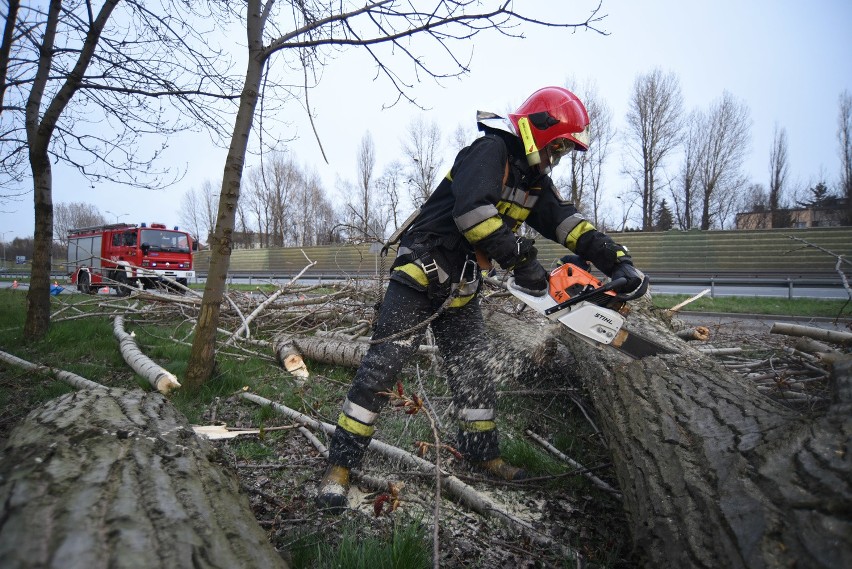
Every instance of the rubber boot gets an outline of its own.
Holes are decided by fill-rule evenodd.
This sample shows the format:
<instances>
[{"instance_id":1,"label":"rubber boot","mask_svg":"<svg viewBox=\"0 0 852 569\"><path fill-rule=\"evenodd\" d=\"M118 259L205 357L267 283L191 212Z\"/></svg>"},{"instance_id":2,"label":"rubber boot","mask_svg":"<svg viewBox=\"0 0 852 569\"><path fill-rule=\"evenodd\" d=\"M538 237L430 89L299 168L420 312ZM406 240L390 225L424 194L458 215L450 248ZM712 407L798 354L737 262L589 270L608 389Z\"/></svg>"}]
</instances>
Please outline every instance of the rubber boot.
<instances>
[{"instance_id":1,"label":"rubber boot","mask_svg":"<svg viewBox=\"0 0 852 569\"><path fill-rule=\"evenodd\" d=\"M500 457L488 461L473 463L474 469L494 478L506 481L515 482L526 480L530 477L526 471L510 464Z\"/></svg>"},{"instance_id":2,"label":"rubber boot","mask_svg":"<svg viewBox=\"0 0 852 569\"><path fill-rule=\"evenodd\" d=\"M348 468L336 465L330 465L327 469L319 485L316 503L319 508L333 514L338 515L344 512L347 506L347 496L350 485L350 471Z\"/></svg>"}]
</instances>

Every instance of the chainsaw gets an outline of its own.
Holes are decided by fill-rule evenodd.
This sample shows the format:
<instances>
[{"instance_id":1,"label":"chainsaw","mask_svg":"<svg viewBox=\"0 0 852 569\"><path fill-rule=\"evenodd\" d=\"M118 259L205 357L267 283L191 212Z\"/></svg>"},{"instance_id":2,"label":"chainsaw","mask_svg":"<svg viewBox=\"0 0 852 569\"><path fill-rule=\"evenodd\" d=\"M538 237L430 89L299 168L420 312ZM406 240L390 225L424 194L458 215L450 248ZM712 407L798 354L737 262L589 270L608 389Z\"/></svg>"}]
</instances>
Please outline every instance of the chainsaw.
<instances>
[{"instance_id":1,"label":"chainsaw","mask_svg":"<svg viewBox=\"0 0 852 569\"><path fill-rule=\"evenodd\" d=\"M648 287L648 277L644 278L642 283L635 291L621 295L617 291L626 285L628 279L620 278L604 284L589 272L569 261L550 272L547 294L537 297L518 290L514 285L514 278L508 280L508 290L526 305L553 321L558 321L579 337L594 344L611 346L635 359L665 353L673 353L673 350L624 329L625 317L628 311L626 303L644 295Z\"/></svg>"}]
</instances>

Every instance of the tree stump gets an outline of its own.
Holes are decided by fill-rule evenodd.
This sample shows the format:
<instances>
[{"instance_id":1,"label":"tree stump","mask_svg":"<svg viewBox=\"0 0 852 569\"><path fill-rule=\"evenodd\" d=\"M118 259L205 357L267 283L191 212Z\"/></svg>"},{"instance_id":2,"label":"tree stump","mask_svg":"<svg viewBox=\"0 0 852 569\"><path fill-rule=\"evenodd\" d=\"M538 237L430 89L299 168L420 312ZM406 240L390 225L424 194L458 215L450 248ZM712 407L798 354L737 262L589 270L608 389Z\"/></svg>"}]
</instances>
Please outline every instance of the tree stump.
<instances>
[{"instance_id":1,"label":"tree stump","mask_svg":"<svg viewBox=\"0 0 852 569\"><path fill-rule=\"evenodd\" d=\"M88 569L102 567L152 568L157 567L287 567L258 524L234 474L211 462L215 449L206 441L196 436L184 417L160 394L116 389L96 389L66 394L33 411L11 434L0 454L0 554L3 567L55 567Z\"/></svg>"},{"instance_id":2,"label":"tree stump","mask_svg":"<svg viewBox=\"0 0 852 569\"><path fill-rule=\"evenodd\" d=\"M805 418L761 395L753 386L685 343L653 317L634 311L627 323L677 350L677 354L631 360L609 348L596 348L560 329L560 339L578 358L577 370L588 388L610 448L632 528L632 534L647 567L761 568L766 567L852 567L852 362L837 364L834 372L835 402L818 418Z\"/></svg>"}]
</instances>

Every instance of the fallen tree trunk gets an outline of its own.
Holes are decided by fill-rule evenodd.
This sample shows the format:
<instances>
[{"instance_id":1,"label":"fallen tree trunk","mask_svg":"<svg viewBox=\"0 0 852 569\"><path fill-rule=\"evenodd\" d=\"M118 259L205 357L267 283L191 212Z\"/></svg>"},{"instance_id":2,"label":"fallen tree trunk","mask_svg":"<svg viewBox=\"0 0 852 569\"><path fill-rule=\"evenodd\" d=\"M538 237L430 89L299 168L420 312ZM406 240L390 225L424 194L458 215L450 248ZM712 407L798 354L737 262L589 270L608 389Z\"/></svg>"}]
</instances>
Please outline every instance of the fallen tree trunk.
<instances>
[{"instance_id":1,"label":"fallen tree trunk","mask_svg":"<svg viewBox=\"0 0 852 569\"><path fill-rule=\"evenodd\" d=\"M160 394L114 389L89 389L60 396L34 411L12 433L0 454L0 555L3 567L56 567L88 569L92 567L287 567L253 516L247 499L240 494L236 476L209 461L215 450L210 444L195 435L184 417Z\"/></svg>"},{"instance_id":2,"label":"fallen tree trunk","mask_svg":"<svg viewBox=\"0 0 852 569\"><path fill-rule=\"evenodd\" d=\"M149 358L139 349L134 336L124 330L124 316L116 316L114 319L113 334L119 342L120 353L127 364L138 374L147 380L158 391L165 395L181 386L176 376Z\"/></svg>"},{"instance_id":3,"label":"fallen tree trunk","mask_svg":"<svg viewBox=\"0 0 852 569\"><path fill-rule=\"evenodd\" d=\"M818 419L807 419L760 394L753 386L680 340L655 318L634 312L627 322L677 350L677 354L632 361L613 350L592 347L561 329L558 336L578 360L577 370L588 388L600 418L599 423L607 439L632 527L632 534L647 567L709 567L744 568L783 567L852 567L852 364L849 360L835 365L835 403Z\"/></svg>"}]
</instances>

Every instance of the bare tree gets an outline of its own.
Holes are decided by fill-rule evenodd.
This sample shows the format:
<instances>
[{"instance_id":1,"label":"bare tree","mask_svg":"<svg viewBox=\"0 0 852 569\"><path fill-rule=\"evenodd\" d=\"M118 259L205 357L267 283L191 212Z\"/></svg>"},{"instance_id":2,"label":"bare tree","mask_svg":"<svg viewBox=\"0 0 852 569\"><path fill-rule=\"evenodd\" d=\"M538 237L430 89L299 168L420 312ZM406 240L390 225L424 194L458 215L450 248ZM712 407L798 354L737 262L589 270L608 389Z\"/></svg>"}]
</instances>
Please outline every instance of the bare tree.
<instances>
[{"instance_id":1,"label":"bare tree","mask_svg":"<svg viewBox=\"0 0 852 569\"><path fill-rule=\"evenodd\" d=\"M478 134L476 130L465 126L466 125L460 122L448 137L448 143L451 150L451 156L453 157L461 150L467 146L476 138Z\"/></svg>"},{"instance_id":2,"label":"bare tree","mask_svg":"<svg viewBox=\"0 0 852 569\"><path fill-rule=\"evenodd\" d=\"M585 152L574 152L569 155L569 162L561 168L568 168L568 176L560 176L554 183L560 190L565 189L563 196L571 201L591 218L595 226L599 226L603 219L600 210L603 197L603 178L604 166L609 154L609 147L615 136L616 132L612 125L612 112L605 100L600 96L596 83L590 80L580 85L575 84L572 78L565 85L576 94L585 105L590 119L590 140L589 149Z\"/></svg>"},{"instance_id":3,"label":"bare tree","mask_svg":"<svg viewBox=\"0 0 852 569\"><path fill-rule=\"evenodd\" d=\"M199 95L227 97L228 81L221 71L229 61L209 45L200 26L185 24L194 15L192 3L166 0L153 6L150 2L105 0L98 10L91 2L51 0L47 6L24 5L17 17L5 81L6 91L0 145L2 163L0 188L18 188L25 178L32 182L35 224L33 261L24 332L26 339L40 339L48 330L50 314L50 253L53 233L52 164L58 161L71 166L93 181L105 180L142 187L164 187L181 175L156 168L156 160L164 145L146 153L140 143L150 135L166 135L191 127L208 126L213 133L221 122L220 106L200 103ZM179 107L173 112L155 100L166 98Z\"/></svg>"},{"instance_id":4,"label":"bare tree","mask_svg":"<svg viewBox=\"0 0 852 569\"><path fill-rule=\"evenodd\" d=\"M334 241L332 228L338 224L337 215L331 203L327 197L320 176L315 172L303 173L303 182L296 191L293 210L292 238L294 245L306 245L304 246L327 244Z\"/></svg>"},{"instance_id":5,"label":"bare tree","mask_svg":"<svg viewBox=\"0 0 852 569\"><path fill-rule=\"evenodd\" d=\"M386 217L390 226L392 226L392 232L399 228L400 223L405 220L405 214L401 211L402 203L403 187L406 179L403 165L397 159L387 165L382 175L377 181L377 188L378 192L382 197L382 201L385 205L386 211Z\"/></svg>"},{"instance_id":6,"label":"bare tree","mask_svg":"<svg viewBox=\"0 0 852 569\"><path fill-rule=\"evenodd\" d=\"M345 221L350 240L357 242L379 241L383 240L387 224L386 209L384 196L377 185L374 174L375 168L375 148L371 134L367 132L362 138L356 156L357 179L355 183L344 182L342 190L347 197Z\"/></svg>"},{"instance_id":7,"label":"bare tree","mask_svg":"<svg viewBox=\"0 0 852 569\"><path fill-rule=\"evenodd\" d=\"M697 206L699 201L696 195L696 188L698 173L699 159L704 141L703 129L706 121L700 110L694 110L686 117L684 134L683 159L677 180L672 186L671 192L675 209L674 214L677 225L680 229L689 230L697 225Z\"/></svg>"},{"instance_id":8,"label":"bare tree","mask_svg":"<svg viewBox=\"0 0 852 569\"><path fill-rule=\"evenodd\" d=\"M637 76L630 99L627 120L626 144L628 156L634 162L625 166L625 171L633 178L641 197L642 223L642 230L650 230L654 224L653 216L657 198L657 180L665 159L677 148L681 141L683 102L679 79L673 72L665 73L657 68L644 75Z\"/></svg>"},{"instance_id":9,"label":"bare tree","mask_svg":"<svg viewBox=\"0 0 852 569\"><path fill-rule=\"evenodd\" d=\"M179 211L179 218L182 225L190 231L197 240L206 242L212 232L215 221L215 213L217 209L218 194L214 191L214 183L209 180L205 180L199 189L191 188L186 191L182 199Z\"/></svg>"},{"instance_id":10,"label":"bare tree","mask_svg":"<svg viewBox=\"0 0 852 569\"><path fill-rule=\"evenodd\" d=\"M244 11L235 15L245 17L247 50L245 79L225 166L216 227L211 244L212 251L209 270L184 385L191 389L199 386L210 378L214 367L216 331L229 263L235 213L240 195L240 184L251 131L261 93L275 86L270 83L262 86L266 68L273 56L280 56L281 69L298 69L304 84L307 104L308 76L317 77L326 56L333 50L354 46L362 47L375 64L377 73L389 81L399 100L414 101L410 93L413 85L395 68L402 61L411 62L415 80L422 76L435 78L461 75L469 70L458 58L453 48L455 41L468 41L482 31L494 30L505 35L521 37L517 25L546 25L551 27L595 29L599 18L597 8L579 24L554 23L515 12L513 4L498 0L484 0L480 2L437 0L372 0L346 11L340 2L329 0L290 3L287 9L276 11L273 1L247 0ZM443 56L430 57L428 62L414 49L422 46L423 42L411 43L411 38L434 42ZM292 93L292 81L281 90ZM438 70L446 65L450 66L450 72Z\"/></svg>"},{"instance_id":11,"label":"bare tree","mask_svg":"<svg viewBox=\"0 0 852 569\"><path fill-rule=\"evenodd\" d=\"M80 202L73 202L69 203L58 203L55 209L54 222L55 239L60 242L63 246L67 246L67 239L69 231L73 229L101 225L108 223L107 219L103 216L97 207L91 204Z\"/></svg>"},{"instance_id":12,"label":"bare tree","mask_svg":"<svg viewBox=\"0 0 852 569\"><path fill-rule=\"evenodd\" d=\"M15 24L20 6L19 0L9 0L2 39L0 43L0 115L2 113L7 85L6 81L15 29Z\"/></svg>"},{"instance_id":13,"label":"bare tree","mask_svg":"<svg viewBox=\"0 0 852 569\"><path fill-rule=\"evenodd\" d=\"M741 172L741 167L749 148L751 123L749 110L746 104L737 100L731 93L725 91L721 97L713 103L705 117L703 132L704 140L698 162L698 183L701 200L701 230L710 229L714 222L722 228L728 215L727 206L736 201L735 196L747 183Z\"/></svg>"},{"instance_id":14,"label":"bare tree","mask_svg":"<svg viewBox=\"0 0 852 569\"><path fill-rule=\"evenodd\" d=\"M784 196L785 184L789 170L787 138L785 128L779 128L776 123L774 130L772 147L770 153L770 162L769 203L772 227L783 227L782 219L783 215L779 211L783 206L782 200Z\"/></svg>"},{"instance_id":15,"label":"bare tree","mask_svg":"<svg viewBox=\"0 0 852 569\"><path fill-rule=\"evenodd\" d=\"M846 197L847 211L847 224L852 225L852 95L844 89L839 98L838 121L837 133L839 146L839 153L841 161L841 169L839 183L841 196Z\"/></svg>"},{"instance_id":16,"label":"bare tree","mask_svg":"<svg viewBox=\"0 0 852 569\"><path fill-rule=\"evenodd\" d=\"M254 192L264 204L265 226L268 246L283 246L285 241L285 235L288 231L290 207L290 201L296 188L304 182L298 167L290 157L278 152L274 152L264 156L260 166L250 170L248 178L249 182L248 186L254 188Z\"/></svg>"},{"instance_id":17,"label":"bare tree","mask_svg":"<svg viewBox=\"0 0 852 569\"><path fill-rule=\"evenodd\" d=\"M416 208L427 200L435 186L442 160L441 154L441 132L438 126L434 121L428 123L421 115L412 120L407 129L407 138L402 141L403 152L408 159L409 185L410 198Z\"/></svg>"}]
</instances>

